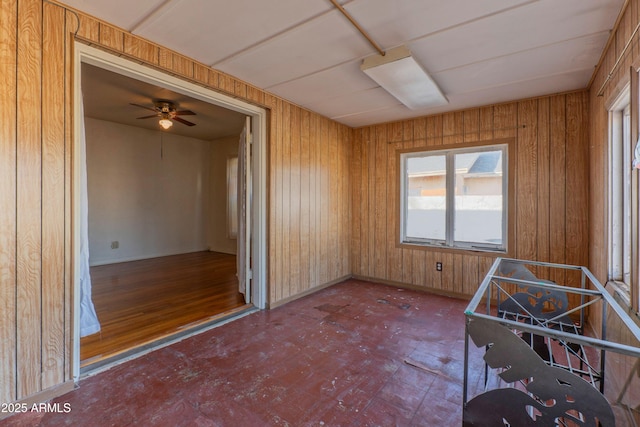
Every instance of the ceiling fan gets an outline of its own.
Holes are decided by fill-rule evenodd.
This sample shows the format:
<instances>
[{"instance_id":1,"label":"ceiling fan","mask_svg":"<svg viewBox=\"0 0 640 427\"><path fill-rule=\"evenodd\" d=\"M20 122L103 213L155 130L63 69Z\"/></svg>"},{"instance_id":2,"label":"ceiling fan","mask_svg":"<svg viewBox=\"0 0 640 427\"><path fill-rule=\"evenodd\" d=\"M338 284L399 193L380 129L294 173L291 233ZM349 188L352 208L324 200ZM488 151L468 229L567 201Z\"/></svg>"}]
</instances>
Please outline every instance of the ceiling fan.
<instances>
[{"instance_id":1,"label":"ceiling fan","mask_svg":"<svg viewBox=\"0 0 640 427\"><path fill-rule=\"evenodd\" d=\"M153 108L133 103L129 104L135 106L149 110L154 112L154 114L136 118L139 119L146 119L156 117L160 117L159 123L165 130L169 128L173 125L172 121L176 121L188 126L194 126L195 124L177 116L190 115L195 115L197 114L189 110L177 110L177 104L166 100L153 100L154 107Z\"/></svg>"}]
</instances>

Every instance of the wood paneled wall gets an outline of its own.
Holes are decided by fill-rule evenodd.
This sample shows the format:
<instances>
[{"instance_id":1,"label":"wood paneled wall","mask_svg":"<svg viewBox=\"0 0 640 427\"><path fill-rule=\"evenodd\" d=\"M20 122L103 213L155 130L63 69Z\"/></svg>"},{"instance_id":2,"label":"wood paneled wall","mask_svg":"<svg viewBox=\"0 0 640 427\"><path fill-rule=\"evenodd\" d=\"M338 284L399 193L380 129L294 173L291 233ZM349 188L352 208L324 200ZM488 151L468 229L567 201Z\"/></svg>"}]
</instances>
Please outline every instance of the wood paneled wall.
<instances>
[{"instance_id":1,"label":"wood paneled wall","mask_svg":"<svg viewBox=\"0 0 640 427\"><path fill-rule=\"evenodd\" d=\"M589 268L601 283L606 284L608 277L608 223L607 211L609 159L608 149L609 127L608 109L616 98L630 81L632 65L636 69L640 63L640 37L636 34L632 39L632 35L640 20L640 0L630 0L626 7L619 16L617 25L611 35L607 47L603 53L600 64L595 73L589 90L590 102L590 149L589 174L590 214L589 245L590 251ZM605 384L605 395L611 399L616 399L635 362L626 357L609 352L606 359L606 370L609 380ZM607 331L619 342L638 347L638 341L626 332L624 327L617 321L607 321ZM589 320L597 331L602 320L601 312L595 309ZM635 404L638 404L638 376L632 384L635 395ZM638 115L637 106L632 106L632 115Z\"/></svg>"},{"instance_id":2,"label":"wood paneled wall","mask_svg":"<svg viewBox=\"0 0 640 427\"><path fill-rule=\"evenodd\" d=\"M70 86L70 48L68 38L69 30L66 12L58 6L38 1L15 1L1 0L0 5L0 73L3 77L0 94L0 177L0 401L8 402L30 396L63 383L70 378L71 311L70 274L70 140L69 136Z\"/></svg>"},{"instance_id":3,"label":"wood paneled wall","mask_svg":"<svg viewBox=\"0 0 640 427\"><path fill-rule=\"evenodd\" d=\"M71 355L72 268L71 227L72 92L73 74L72 53L75 31L80 40L201 85L270 109L268 171L268 271L269 303L273 305L350 275L349 252L350 221L349 182L351 129L309 112L234 78L98 20L44 0L0 0L0 73L4 81L0 88L0 342L0 402L9 402L38 396L70 381L72 376Z\"/></svg>"},{"instance_id":4,"label":"wood paneled wall","mask_svg":"<svg viewBox=\"0 0 640 427\"><path fill-rule=\"evenodd\" d=\"M509 209L515 223L515 240L508 256L525 259L584 265L588 260L588 132L588 92L576 92L489 106L362 128L355 130L352 160L352 234L351 255L353 274L359 277L426 288L438 292L459 295L472 295L495 258L492 254L416 249L397 246L399 175L396 154L397 150L510 138L515 138L515 170L511 177L511 185L515 185L515 199ZM443 272L436 272L435 261L443 262Z\"/></svg>"},{"instance_id":5,"label":"wood paneled wall","mask_svg":"<svg viewBox=\"0 0 640 427\"><path fill-rule=\"evenodd\" d=\"M640 58L640 40L637 34L623 55L624 49L640 19L640 0L630 0L625 10L621 12L617 26L611 34L607 48L603 53L600 64L595 73L589 89L590 101L590 172L589 176L590 210L591 221L589 234L590 252L589 268L602 283L606 283L608 255L607 242L608 237L607 226L607 206L608 142L608 108L630 80L630 69L633 64L637 65Z\"/></svg>"}]
</instances>

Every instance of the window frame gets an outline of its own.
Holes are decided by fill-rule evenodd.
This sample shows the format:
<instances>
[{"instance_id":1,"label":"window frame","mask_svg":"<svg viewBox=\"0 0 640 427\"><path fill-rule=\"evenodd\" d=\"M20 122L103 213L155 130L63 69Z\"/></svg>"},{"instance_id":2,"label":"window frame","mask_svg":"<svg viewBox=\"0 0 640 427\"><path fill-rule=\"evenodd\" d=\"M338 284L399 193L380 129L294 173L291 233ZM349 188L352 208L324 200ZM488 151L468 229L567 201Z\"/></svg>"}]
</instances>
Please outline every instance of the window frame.
<instances>
[{"instance_id":1,"label":"window frame","mask_svg":"<svg viewBox=\"0 0 640 427\"><path fill-rule=\"evenodd\" d=\"M612 286L618 300L628 306L630 312L638 315L640 311L640 228L638 212L640 205L640 174L638 169L631 169L629 181L626 189L624 179L614 175L616 166L613 162L618 161L622 162L621 168L631 168L638 136L640 98L639 93L639 77L640 67L635 64L630 67L630 79L605 105L608 112L607 144L606 151L607 156L606 191L607 269L607 283ZM622 276L616 266L616 257L620 258L619 251L615 252L614 245L621 242L620 233L630 234L630 246L630 264L627 273L622 267ZM629 216L630 223L627 228L620 231L614 228L615 221ZM615 207L620 207L621 198L620 194L615 194L617 180L618 192L628 193L626 199L627 203L622 206L623 213L614 212ZM623 111L628 108L629 120L625 124ZM614 147L615 143L622 144L622 147ZM625 206L631 212L624 212ZM623 250L622 257L623 261L625 256Z\"/></svg>"},{"instance_id":2,"label":"window frame","mask_svg":"<svg viewBox=\"0 0 640 427\"><path fill-rule=\"evenodd\" d=\"M478 142L454 144L396 150L398 178L397 206L396 247L411 249L437 250L442 252L469 253L487 252L499 254L503 256L511 256L510 252L515 245L514 220L515 210L514 193L515 161L516 157L515 138L504 138ZM448 193L453 196L446 196L446 226L445 241L436 239L406 238L406 217L408 213L406 209L407 195L406 159L427 155L439 155L450 153L447 169L451 169L454 155L469 152L493 151L497 149L503 150L503 183L502 212L503 216L502 227L503 244L497 245L469 242L459 242L454 240L454 219L453 194L450 190L454 185L455 173L446 175Z\"/></svg>"}]
</instances>

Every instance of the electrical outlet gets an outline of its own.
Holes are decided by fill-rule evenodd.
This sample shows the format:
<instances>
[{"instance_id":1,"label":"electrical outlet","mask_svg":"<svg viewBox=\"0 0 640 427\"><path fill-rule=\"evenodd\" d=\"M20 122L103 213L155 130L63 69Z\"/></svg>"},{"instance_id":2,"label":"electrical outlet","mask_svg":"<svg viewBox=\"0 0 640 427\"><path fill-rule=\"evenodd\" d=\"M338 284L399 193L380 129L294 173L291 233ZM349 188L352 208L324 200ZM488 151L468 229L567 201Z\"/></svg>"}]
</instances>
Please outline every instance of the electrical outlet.
<instances>
[{"instance_id":1,"label":"electrical outlet","mask_svg":"<svg viewBox=\"0 0 640 427\"><path fill-rule=\"evenodd\" d=\"M436 270L438 271L442 271L442 262L436 262Z\"/></svg>"},{"instance_id":2,"label":"electrical outlet","mask_svg":"<svg viewBox=\"0 0 640 427\"><path fill-rule=\"evenodd\" d=\"M118 249L119 247L119 243L118 241L114 241L112 242L111 243L111 249Z\"/></svg>"}]
</instances>

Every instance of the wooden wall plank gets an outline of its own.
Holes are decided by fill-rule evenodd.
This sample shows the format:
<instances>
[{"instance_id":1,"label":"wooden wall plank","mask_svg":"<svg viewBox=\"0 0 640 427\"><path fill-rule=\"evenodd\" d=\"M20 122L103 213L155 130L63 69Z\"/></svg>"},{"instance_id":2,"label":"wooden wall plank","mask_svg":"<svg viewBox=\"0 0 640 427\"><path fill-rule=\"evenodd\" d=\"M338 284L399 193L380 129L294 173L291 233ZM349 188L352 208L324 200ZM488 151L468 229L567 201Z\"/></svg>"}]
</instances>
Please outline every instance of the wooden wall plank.
<instances>
[{"instance_id":1,"label":"wooden wall plank","mask_svg":"<svg viewBox=\"0 0 640 427\"><path fill-rule=\"evenodd\" d=\"M330 170L329 133L329 124L327 120L323 118L320 121L320 131L321 139L320 144L321 150L320 154L321 170L320 193L327 196L323 198L323 202L321 207L320 228L321 251L320 254L320 279L322 283L326 282L330 276L328 267L330 263L331 254L330 251L329 227L330 205L329 201L330 187Z\"/></svg>"},{"instance_id":2,"label":"wooden wall plank","mask_svg":"<svg viewBox=\"0 0 640 427\"><path fill-rule=\"evenodd\" d=\"M17 0L0 0L0 72L4 81L0 88L0 115L2 119L0 126L0 247L0 317L0 361L0 402L11 402L16 400L16 314L16 211L16 156L17 152L16 133L16 90L17 84L16 65L17 35L14 29L17 24Z\"/></svg>"},{"instance_id":3,"label":"wooden wall plank","mask_svg":"<svg viewBox=\"0 0 640 427\"><path fill-rule=\"evenodd\" d=\"M517 131L518 137L517 153L508 153L517 156L516 163L518 178L516 185L516 194L521 195L529 195L529 197L519 197L515 212L516 218L516 230L518 241L516 254L518 258L528 260L537 259L537 227L531 225L536 225L537 203L537 198L531 196L537 194L537 100L520 101L517 108L518 116L517 123L519 127Z\"/></svg>"},{"instance_id":4,"label":"wooden wall plank","mask_svg":"<svg viewBox=\"0 0 640 427\"><path fill-rule=\"evenodd\" d=\"M588 193L585 184L588 180L588 139L585 133L585 125L587 108L586 103L586 97L584 93L571 93L566 96L566 130L567 134L566 145L566 235L570 238L566 239L566 262L575 265L585 265L588 261L588 233L588 215L584 214L588 211ZM580 283L570 282L570 286L580 286Z\"/></svg>"},{"instance_id":5,"label":"wooden wall plank","mask_svg":"<svg viewBox=\"0 0 640 427\"><path fill-rule=\"evenodd\" d=\"M368 171L370 163L370 129L367 128L359 130L362 148L361 151L362 157L360 175L361 208L360 209L361 214L360 219L361 224L360 241L360 263L359 274L363 276L371 276L369 269L371 264L369 261L370 235L369 231L370 227L369 221L370 217L369 200L369 175ZM358 219L354 215L354 221Z\"/></svg>"},{"instance_id":6,"label":"wooden wall plank","mask_svg":"<svg viewBox=\"0 0 640 427\"><path fill-rule=\"evenodd\" d=\"M322 201L320 198L321 194L318 190L319 182L318 176L320 171L319 164L319 140L318 135L315 131L318 127L319 119L316 114L310 115L309 146L309 152L310 174L309 178L310 204L310 223L309 228L310 240L309 248L310 278L310 286L315 287L322 284L319 280L318 273L318 263L315 261L318 259L319 239L319 211Z\"/></svg>"},{"instance_id":7,"label":"wooden wall plank","mask_svg":"<svg viewBox=\"0 0 640 427\"><path fill-rule=\"evenodd\" d=\"M550 167L550 149L549 145L550 119L550 105L549 98L543 98L538 100L538 110L537 125L538 129L537 148L538 169L537 170L537 246L536 244L537 259L541 261L548 262L550 249L549 250L550 238L549 232L550 226L549 203L550 179L549 180ZM548 269L543 268L539 268L538 273L540 278L548 279Z\"/></svg>"},{"instance_id":8,"label":"wooden wall plank","mask_svg":"<svg viewBox=\"0 0 640 427\"><path fill-rule=\"evenodd\" d=\"M283 177L282 163L283 159L281 138L282 126L281 101L276 98L271 114L272 118L271 123L271 153L274 167L270 169L273 177L271 188L271 195L272 204L271 215L274 226L271 232L272 239L275 245L275 253L283 253L283 193L282 189ZM273 277L270 282L272 298L271 301L276 301L283 298L283 288L280 280L283 268L283 257L276 257L271 260L271 264L273 271Z\"/></svg>"},{"instance_id":9,"label":"wooden wall plank","mask_svg":"<svg viewBox=\"0 0 640 427\"><path fill-rule=\"evenodd\" d=\"M289 208L289 219L288 224L290 225L289 242L289 257L290 295L294 295L300 292L301 264L300 244L301 238L301 188L300 149L301 127L300 121L301 117L300 107L292 106L290 110L290 129L291 134L289 167L290 171L289 196L288 206Z\"/></svg>"},{"instance_id":10,"label":"wooden wall plank","mask_svg":"<svg viewBox=\"0 0 640 427\"><path fill-rule=\"evenodd\" d=\"M393 138L394 142L389 142L387 147L389 151L387 157L387 192L388 196L387 203L389 207L387 211L386 228L387 260L387 279L396 282L402 282L403 278L402 267L403 250L397 246L397 241L399 220L398 199L400 190L399 183L399 173L397 161L397 151L402 149L402 140L403 129L394 124L387 130L387 135Z\"/></svg>"},{"instance_id":11,"label":"wooden wall plank","mask_svg":"<svg viewBox=\"0 0 640 427\"><path fill-rule=\"evenodd\" d=\"M549 199L550 235L554 237L550 241L550 258L551 262L563 263L565 261L566 235L566 155L565 151L566 137L566 127L565 94L550 97L551 128L550 139L550 160L549 164L550 174L550 180L553 184L550 189ZM559 271L554 271L554 275L550 279L558 283L564 283L564 275Z\"/></svg>"},{"instance_id":12,"label":"wooden wall plank","mask_svg":"<svg viewBox=\"0 0 640 427\"><path fill-rule=\"evenodd\" d=\"M141 59L150 64L158 65L159 61L158 47L145 40L135 37L130 34L124 34L123 45L124 53L131 56Z\"/></svg>"},{"instance_id":13,"label":"wooden wall plank","mask_svg":"<svg viewBox=\"0 0 640 427\"><path fill-rule=\"evenodd\" d=\"M65 61L59 60L66 55L65 36L65 10L61 7L46 2L43 6L44 13L43 30L47 36L43 41L43 54L42 157L42 252L47 255L42 257L42 274L43 278L42 297L42 304L46 309L42 309L42 388L47 389L65 381L65 340L65 198Z\"/></svg>"},{"instance_id":14,"label":"wooden wall plank","mask_svg":"<svg viewBox=\"0 0 640 427\"><path fill-rule=\"evenodd\" d=\"M362 216L362 186L361 182L362 174L362 158L363 154L362 139L362 131L357 129L354 133L351 167L351 189L350 193L351 197L351 231L352 229L350 251L351 249L351 257L352 273L355 275L362 275L360 270L361 264L361 226L360 219Z\"/></svg>"},{"instance_id":15,"label":"wooden wall plank","mask_svg":"<svg viewBox=\"0 0 640 427\"><path fill-rule=\"evenodd\" d=\"M78 19L77 36L83 39L93 42L100 43L100 23L95 19L89 16L84 15L80 15L73 13L69 13Z\"/></svg>"},{"instance_id":16,"label":"wooden wall plank","mask_svg":"<svg viewBox=\"0 0 640 427\"><path fill-rule=\"evenodd\" d=\"M65 133L64 142L58 141L64 144L65 160L64 174L65 178L64 192L65 202L64 236L65 248L64 286L65 292L64 300L65 308L65 328L64 377L67 382L73 380L75 368L73 358L74 349L73 310L72 310L74 298L73 284L74 276L72 272L74 263L72 239L74 235L72 228L72 158L73 134L72 130L73 122L73 99L74 75L68 71L73 69L74 59L73 51L74 45L72 38L68 36L65 39L65 108ZM66 26L67 34L73 30L77 29L80 21L76 14L66 11Z\"/></svg>"},{"instance_id":17,"label":"wooden wall plank","mask_svg":"<svg viewBox=\"0 0 640 427\"><path fill-rule=\"evenodd\" d=\"M310 113L306 110L301 110L300 119L300 190L300 229L299 233L300 239L300 289L307 290L311 288L311 284L310 279L311 275L310 243L312 240L312 236L310 232L311 226L311 203L310 199L312 194L310 186Z\"/></svg>"},{"instance_id":18,"label":"wooden wall plank","mask_svg":"<svg viewBox=\"0 0 640 427\"><path fill-rule=\"evenodd\" d=\"M282 297L287 297L291 296L291 271L290 244L290 217L291 195L290 191L291 175L291 146L289 142L285 140L285 135L289 135L291 131L291 106L287 103L283 102L281 111L282 121L281 125L282 133L280 144L282 149L282 162L280 166L283 170L282 182L280 190L282 194L282 272L279 278L279 283L282 288Z\"/></svg>"},{"instance_id":19,"label":"wooden wall plank","mask_svg":"<svg viewBox=\"0 0 640 427\"><path fill-rule=\"evenodd\" d=\"M412 283L413 271L413 254L414 250L406 248L402 248L402 283ZM414 142L414 121L405 121L403 125L403 145L402 143L403 150L413 148ZM364 229L362 233L366 234L369 230ZM397 226L400 226L399 222Z\"/></svg>"},{"instance_id":20,"label":"wooden wall plank","mask_svg":"<svg viewBox=\"0 0 640 427\"><path fill-rule=\"evenodd\" d=\"M388 180L387 169L387 150L388 146L387 137L387 127L383 124L375 127L376 136L375 141L375 168L374 172L375 176L374 181L375 189L374 196L375 200L374 209L374 220L375 224L374 239L374 268L373 272L376 277L387 278L387 212L388 208L387 203L387 184Z\"/></svg>"},{"instance_id":21,"label":"wooden wall plank","mask_svg":"<svg viewBox=\"0 0 640 427\"><path fill-rule=\"evenodd\" d=\"M41 248L42 229L41 216L42 203L41 194L41 135L42 117L41 113L42 39L42 6L39 1L32 0L18 2L17 91L17 139L18 143L17 160L17 208L20 213L17 217L17 361L17 397L22 398L41 391L42 341L42 320L41 303L42 299Z\"/></svg>"},{"instance_id":22,"label":"wooden wall plank","mask_svg":"<svg viewBox=\"0 0 640 427\"><path fill-rule=\"evenodd\" d=\"M110 25L103 23L99 23L99 43L104 46L119 52L122 52L124 49L124 32Z\"/></svg>"}]
</instances>

